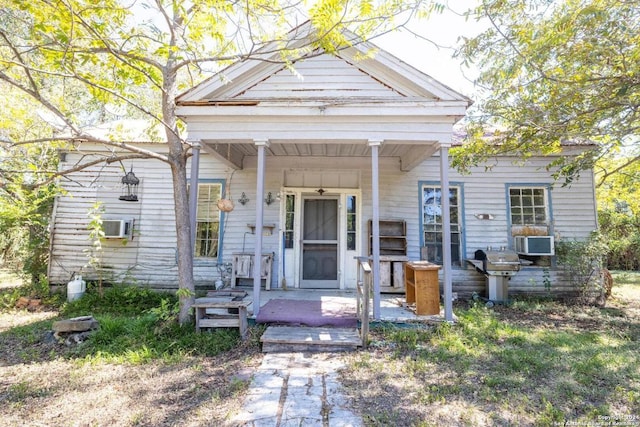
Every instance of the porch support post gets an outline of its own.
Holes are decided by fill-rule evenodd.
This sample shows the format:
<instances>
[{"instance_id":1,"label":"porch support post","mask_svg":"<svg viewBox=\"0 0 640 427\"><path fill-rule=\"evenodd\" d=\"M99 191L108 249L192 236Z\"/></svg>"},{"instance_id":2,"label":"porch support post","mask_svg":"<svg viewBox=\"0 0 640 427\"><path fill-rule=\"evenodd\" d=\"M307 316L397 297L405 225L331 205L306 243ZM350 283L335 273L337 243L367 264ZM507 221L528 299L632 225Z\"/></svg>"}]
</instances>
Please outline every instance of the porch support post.
<instances>
[{"instance_id":1,"label":"porch support post","mask_svg":"<svg viewBox=\"0 0 640 427\"><path fill-rule=\"evenodd\" d=\"M260 308L261 276L261 264L263 233L264 192L266 155L265 148L269 146L269 142L266 138L262 140L253 140L258 150L257 167L256 211L255 232L255 245L253 275L253 313L254 317L258 315Z\"/></svg>"},{"instance_id":2,"label":"porch support post","mask_svg":"<svg viewBox=\"0 0 640 427\"><path fill-rule=\"evenodd\" d=\"M199 140L193 140L195 141L190 141L192 149L190 176L189 199L190 232L191 244L192 251L193 249L194 251L195 245L197 210L198 183L199 177L199 168L201 144Z\"/></svg>"},{"instance_id":3,"label":"porch support post","mask_svg":"<svg viewBox=\"0 0 640 427\"><path fill-rule=\"evenodd\" d=\"M440 147L440 161L441 193L442 222L443 230L442 234L443 256L443 262L442 275L444 294L444 306L445 320L449 322L453 322L452 303L452 265L451 242L450 208L449 193L449 163L448 154L449 146L445 145Z\"/></svg>"},{"instance_id":4,"label":"porch support post","mask_svg":"<svg viewBox=\"0 0 640 427\"><path fill-rule=\"evenodd\" d=\"M369 140L368 144L371 149L372 192L372 243L373 271L373 316L375 320L380 320L381 301L380 300L380 246L379 237L380 237L379 224L379 148L382 143L382 140Z\"/></svg>"}]
</instances>

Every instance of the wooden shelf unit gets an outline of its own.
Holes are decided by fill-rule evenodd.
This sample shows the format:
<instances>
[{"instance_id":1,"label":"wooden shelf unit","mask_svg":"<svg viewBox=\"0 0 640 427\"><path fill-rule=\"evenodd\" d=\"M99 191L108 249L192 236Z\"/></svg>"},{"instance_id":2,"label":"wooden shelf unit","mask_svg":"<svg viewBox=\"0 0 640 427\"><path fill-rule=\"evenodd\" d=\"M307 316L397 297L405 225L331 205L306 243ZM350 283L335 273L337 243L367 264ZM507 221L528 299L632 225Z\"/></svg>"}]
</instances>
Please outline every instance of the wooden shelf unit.
<instances>
[{"instance_id":1,"label":"wooden shelf unit","mask_svg":"<svg viewBox=\"0 0 640 427\"><path fill-rule=\"evenodd\" d=\"M379 228L380 256L407 256L406 220L396 220L386 219L384 220L379 220ZM368 220L369 251L369 255L372 255L373 247L373 239L372 220Z\"/></svg>"},{"instance_id":2,"label":"wooden shelf unit","mask_svg":"<svg viewBox=\"0 0 640 427\"><path fill-rule=\"evenodd\" d=\"M404 274L403 263L408 261L407 252L406 223L404 220L385 219L379 220L380 236L380 288L381 292L390 293L404 293ZM372 220L368 220L369 252L370 257L373 251L373 241Z\"/></svg>"}]
</instances>

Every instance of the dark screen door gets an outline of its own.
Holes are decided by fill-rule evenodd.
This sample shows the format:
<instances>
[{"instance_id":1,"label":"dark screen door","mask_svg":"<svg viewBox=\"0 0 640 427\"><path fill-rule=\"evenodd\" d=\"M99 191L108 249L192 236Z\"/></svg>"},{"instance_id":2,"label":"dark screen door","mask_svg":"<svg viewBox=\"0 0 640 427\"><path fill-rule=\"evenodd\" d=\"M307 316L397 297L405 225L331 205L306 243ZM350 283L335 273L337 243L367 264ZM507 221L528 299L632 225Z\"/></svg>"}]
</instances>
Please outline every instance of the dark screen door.
<instances>
[{"instance_id":1,"label":"dark screen door","mask_svg":"<svg viewBox=\"0 0 640 427\"><path fill-rule=\"evenodd\" d=\"M339 287L338 278L338 199L304 199L303 203L302 258L302 273L301 288L335 288Z\"/></svg>"}]
</instances>

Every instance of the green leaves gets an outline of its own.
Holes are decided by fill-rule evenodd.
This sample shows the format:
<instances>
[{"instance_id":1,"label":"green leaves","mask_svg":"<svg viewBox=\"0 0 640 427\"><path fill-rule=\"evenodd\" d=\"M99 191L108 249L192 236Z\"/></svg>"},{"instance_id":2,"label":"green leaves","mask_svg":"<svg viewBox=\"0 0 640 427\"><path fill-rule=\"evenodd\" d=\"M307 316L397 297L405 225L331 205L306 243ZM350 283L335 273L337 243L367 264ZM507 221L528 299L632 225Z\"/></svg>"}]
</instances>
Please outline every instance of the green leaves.
<instances>
[{"instance_id":1,"label":"green leaves","mask_svg":"<svg viewBox=\"0 0 640 427\"><path fill-rule=\"evenodd\" d=\"M475 13L490 20L492 27L474 39L466 41L459 53L467 62L479 64L482 70L477 82L484 95L473 111L473 121L478 125L503 129L500 147L480 148L476 145L462 151L466 155L475 155L477 160L508 149L517 153L556 152L548 148L562 141L590 141L602 148L596 155L604 155L627 137L637 137L640 121L640 87L637 83L640 77L640 9L632 2L620 2L616 0L571 0L551 3L543 0L494 1L485 1ZM565 169L566 178L589 166L589 162L578 162L573 169ZM613 146L601 144L605 140L618 141Z\"/></svg>"}]
</instances>

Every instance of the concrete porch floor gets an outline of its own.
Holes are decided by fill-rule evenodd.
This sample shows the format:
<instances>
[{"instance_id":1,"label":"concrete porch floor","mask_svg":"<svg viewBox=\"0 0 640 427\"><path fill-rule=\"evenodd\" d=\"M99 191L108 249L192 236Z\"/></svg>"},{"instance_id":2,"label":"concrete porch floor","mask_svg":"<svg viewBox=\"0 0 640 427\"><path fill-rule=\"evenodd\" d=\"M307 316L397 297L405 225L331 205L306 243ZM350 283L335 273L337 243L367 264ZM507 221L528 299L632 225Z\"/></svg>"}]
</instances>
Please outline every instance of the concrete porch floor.
<instances>
[{"instance_id":1,"label":"concrete porch floor","mask_svg":"<svg viewBox=\"0 0 640 427\"><path fill-rule=\"evenodd\" d=\"M285 290L277 289L268 291L263 289L260 293L260 307L264 306L270 299L281 299L316 300L346 304L352 304L355 309L356 303L356 290L327 290L293 289ZM440 322L444 321L444 309L441 304L440 314L436 315L416 315L413 310L406 306L405 294L381 294L381 307L380 312L381 318L378 320L382 322L399 323L425 323ZM249 297L253 302L253 289L248 287L237 287L232 289L247 291ZM248 306L249 318L255 318L253 311L253 303ZM371 317L372 322L376 320Z\"/></svg>"}]
</instances>

